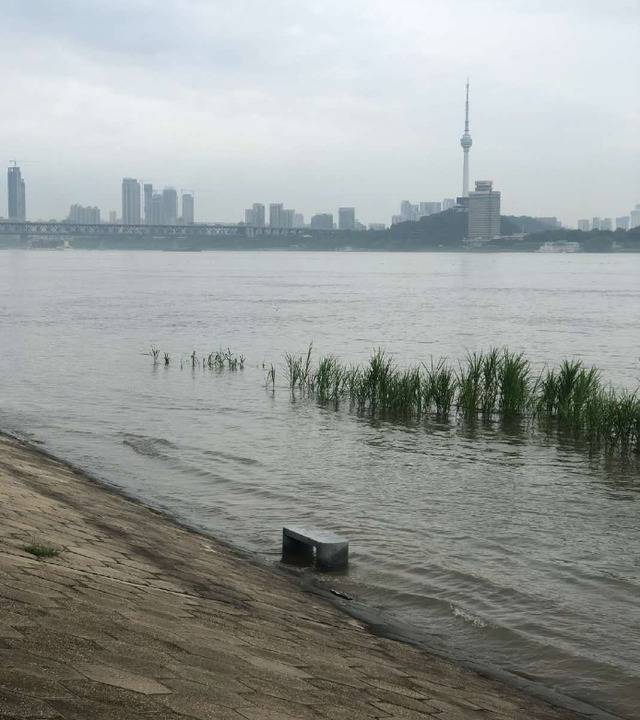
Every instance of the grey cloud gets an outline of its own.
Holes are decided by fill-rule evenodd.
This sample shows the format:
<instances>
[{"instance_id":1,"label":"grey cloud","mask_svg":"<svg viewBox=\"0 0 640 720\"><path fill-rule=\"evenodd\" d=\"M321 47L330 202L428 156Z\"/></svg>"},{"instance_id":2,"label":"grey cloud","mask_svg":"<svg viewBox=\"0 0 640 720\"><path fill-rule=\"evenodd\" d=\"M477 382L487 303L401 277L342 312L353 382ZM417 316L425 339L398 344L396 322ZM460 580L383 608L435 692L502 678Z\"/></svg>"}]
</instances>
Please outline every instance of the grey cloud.
<instances>
[{"instance_id":1,"label":"grey cloud","mask_svg":"<svg viewBox=\"0 0 640 720\"><path fill-rule=\"evenodd\" d=\"M5 0L0 34L6 87L24 116L4 115L0 125L9 156L38 157L37 165L25 169L31 195L31 210L45 216L62 214L70 202L99 203L105 209L117 207L120 176L136 175L200 189L199 216L233 220L250 201L280 198L306 212L356 203L364 220L387 220L402 198L440 199L458 192L461 159L459 148L464 77L472 76L472 176L488 175L502 188L507 211L560 215L569 222L584 214L619 215L640 195L635 167L640 159L633 129L640 115L637 88L640 64L634 43L639 14L637 2L581 0L461 0L455 4L422 0L226 1L66 0ZM539 183L544 166L553 174L553 182Z\"/></svg>"}]
</instances>

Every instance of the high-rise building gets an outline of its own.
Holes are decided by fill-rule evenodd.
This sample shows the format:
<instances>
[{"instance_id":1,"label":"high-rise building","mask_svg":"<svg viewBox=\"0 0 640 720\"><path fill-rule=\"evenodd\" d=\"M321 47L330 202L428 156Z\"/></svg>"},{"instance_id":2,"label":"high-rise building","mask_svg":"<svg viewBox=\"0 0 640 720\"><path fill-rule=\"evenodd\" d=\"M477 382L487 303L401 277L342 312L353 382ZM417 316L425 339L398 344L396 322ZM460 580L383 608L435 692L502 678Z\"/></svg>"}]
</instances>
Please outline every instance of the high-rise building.
<instances>
[{"instance_id":1,"label":"high-rise building","mask_svg":"<svg viewBox=\"0 0 640 720\"><path fill-rule=\"evenodd\" d=\"M145 183L143 186L144 208L144 216L145 224L149 225L151 217L151 204L153 193L153 185L150 183Z\"/></svg>"},{"instance_id":2,"label":"high-rise building","mask_svg":"<svg viewBox=\"0 0 640 720\"><path fill-rule=\"evenodd\" d=\"M26 200L25 183L21 175L20 167L15 165L9 167L7 176L8 182L8 219L15 221L26 221Z\"/></svg>"},{"instance_id":3,"label":"high-rise building","mask_svg":"<svg viewBox=\"0 0 640 720\"><path fill-rule=\"evenodd\" d=\"M490 240L500 234L500 205L501 195L499 191L494 191L492 187L492 181L475 181L475 191L469 193L468 212L468 240Z\"/></svg>"},{"instance_id":4,"label":"high-rise building","mask_svg":"<svg viewBox=\"0 0 640 720\"><path fill-rule=\"evenodd\" d=\"M264 204L258 203L254 203L252 207L253 217L253 224L257 227L265 227L265 208Z\"/></svg>"},{"instance_id":5,"label":"high-rise building","mask_svg":"<svg viewBox=\"0 0 640 720\"><path fill-rule=\"evenodd\" d=\"M640 227L640 204L635 205L635 209L630 212L630 229L637 228L635 227Z\"/></svg>"},{"instance_id":6,"label":"high-rise building","mask_svg":"<svg viewBox=\"0 0 640 720\"><path fill-rule=\"evenodd\" d=\"M438 213L442 211L442 204L439 202L420 202L418 209L418 219L422 217Z\"/></svg>"},{"instance_id":7,"label":"high-rise building","mask_svg":"<svg viewBox=\"0 0 640 720\"><path fill-rule=\"evenodd\" d=\"M109 224L116 224L117 222L117 213L115 210L111 210L110 212L109 210Z\"/></svg>"},{"instance_id":8,"label":"high-rise building","mask_svg":"<svg viewBox=\"0 0 640 720\"><path fill-rule=\"evenodd\" d=\"M140 224L141 220L141 208L140 185L136 178L124 178L122 181L122 223L126 225L133 224Z\"/></svg>"},{"instance_id":9,"label":"high-rise building","mask_svg":"<svg viewBox=\"0 0 640 720\"><path fill-rule=\"evenodd\" d=\"M294 219L295 211L292 209L283 209L281 214L282 222L281 227L286 228L290 228L294 227Z\"/></svg>"},{"instance_id":10,"label":"high-rise building","mask_svg":"<svg viewBox=\"0 0 640 720\"><path fill-rule=\"evenodd\" d=\"M80 224L100 224L100 211L98 207L84 206L77 204L75 204L70 207L68 222Z\"/></svg>"},{"instance_id":11,"label":"high-rise building","mask_svg":"<svg viewBox=\"0 0 640 720\"><path fill-rule=\"evenodd\" d=\"M312 215L310 222L310 226L312 229L325 230L332 230L334 225L333 218L333 214L329 213L323 213L319 214Z\"/></svg>"},{"instance_id":12,"label":"high-rise building","mask_svg":"<svg viewBox=\"0 0 640 720\"><path fill-rule=\"evenodd\" d=\"M340 207L338 215L338 226L340 230L354 230L356 222L355 217L355 208L351 207Z\"/></svg>"},{"instance_id":13,"label":"high-rise building","mask_svg":"<svg viewBox=\"0 0 640 720\"><path fill-rule=\"evenodd\" d=\"M244 210L244 224L251 226L255 226L255 219L254 210L250 208Z\"/></svg>"},{"instance_id":14,"label":"high-rise building","mask_svg":"<svg viewBox=\"0 0 640 720\"><path fill-rule=\"evenodd\" d=\"M400 216L402 217L402 221L417 221L419 214L419 206L416 204L414 204L407 200L401 201L400 212Z\"/></svg>"},{"instance_id":15,"label":"high-rise building","mask_svg":"<svg viewBox=\"0 0 640 720\"><path fill-rule=\"evenodd\" d=\"M169 187L163 189L162 196L162 206L163 210L162 215L163 220L162 224L167 225L177 225L178 207L178 198L177 191L173 188Z\"/></svg>"},{"instance_id":16,"label":"high-rise building","mask_svg":"<svg viewBox=\"0 0 640 720\"><path fill-rule=\"evenodd\" d=\"M160 193L153 193L151 198L150 215L150 225L160 225L164 224L163 207L163 195Z\"/></svg>"},{"instance_id":17,"label":"high-rise building","mask_svg":"<svg viewBox=\"0 0 640 720\"><path fill-rule=\"evenodd\" d=\"M577 225L577 227L579 231L588 232L590 229L590 221L587 219L579 219Z\"/></svg>"},{"instance_id":18,"label":"high-rise building","mask_svg":"<svg viewBox=\"0 0 640 720\"><path fill-rule=\"evenodd\" d=\"M628 230L630 225L630 216L621 216L616 218L616 229L623 230Z\"/></svg>"},{"instance_id":19,"label":"high-rise building","mask_svg":"<svg viewBox=\"0 0 640 720\"><path fill-rule=\"evenodd\" d=\"M294 213L293 218L293 227L296 228L303 228L304 226L304 215L301 213Z\"/></svg>"},{"instance_id":20,"label":"high-rise building","mask_svg":"<svg viewBox=\"0 0 640 720\"><path fill-rule=\"evenodd\" d=\"M612 218L603 218L601 221L600 226L600 230L605 231L612 231L613 227L613 225Z\"/></svg>"},{"instance_id":21,"label":"high-rise building","mask_svg":"<svg viewBox=\"0 0 640 720\"><path fill-rule=\"evenodd\" d=\"M284 207L282 203L271 203L269 207L269 223L270 227L275 228L283 228L283 217Z\"/></svg>"},{"instance_id":22,"label":"high-rise building","mask_svg":"<svg viewBox=\"0 0 640 720\"><path fill-rule=\"evenodd\" d=\"M455 207L456 203L454 198L445 198L442 203L442 210L445 211L451 209Z\"/></svg>"},{"instance_id":23,"label":"high-rise building","mask_svg":"<svg viewBox=\"0 0 640 720\"><path fill-rule=\"evenodd\" d=\"M467 79L466 88L465 115L465 124L464 133L461 138L460 142L463 149L463 171L462 194L463 197L469 197L469 151L472 145L472 139L469 133L469 82Z\"/></svg>"},{"instance_id":24,"label":"high-rise building","mask_svg":"<svg viewBox=\"0 0 640 720\"><path fill-rule=\"evenodd\" d=\"M182 225L190 225L194 223L194 197L192 193L183 193L181 198L182 206Z\"/></svg>"},{"instance_id":25,"label":"high-rise building","mask_svg":"<svg viewBox=\"0 0 640 720\"><path fill-rule=\"evenodd\" d=\"M396 215L392 215L391 221L391 225L396 225L401 223L405 221L401 214L394 214Z\"/></svg>"},{"instance_id":26,"label":"high-rise building","mask_svg":"<svg viewBox=\"0 0 640 720\"><path fill-rule=\"evenodd\" d=\"M593 231L600 230L601 228L601 219L598 217L593 217L592 220L591 226Z\"/></svg>"}]
</instances>

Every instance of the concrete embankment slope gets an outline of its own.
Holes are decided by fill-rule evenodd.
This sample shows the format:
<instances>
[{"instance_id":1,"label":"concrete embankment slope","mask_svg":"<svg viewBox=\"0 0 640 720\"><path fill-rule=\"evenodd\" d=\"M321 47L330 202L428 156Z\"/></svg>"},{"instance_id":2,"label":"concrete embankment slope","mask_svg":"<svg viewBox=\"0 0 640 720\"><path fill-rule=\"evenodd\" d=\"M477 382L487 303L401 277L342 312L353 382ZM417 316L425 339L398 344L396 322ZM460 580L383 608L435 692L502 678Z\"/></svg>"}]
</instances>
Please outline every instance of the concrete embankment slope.
<instances>
[{"instance_id":1,"label":"concrete embankment slope","mask_svg":"<svg viewBox=\"0 0 640 720\"><path fill-rule=\"evenodd\" d=\"M574 716L403 644L378 637L324 601L304 592L292 581L254 563L246 557L206 537L177 526L168 519L98 485L75 470L9 438L0 436L0 718L61 718L83 720L130 720L134 718L187 718L232 720L401 718L455 720L558 720ZM34 541L60 549L58 556L38 559L23 549Z\"/></svg>"}]
</instances>

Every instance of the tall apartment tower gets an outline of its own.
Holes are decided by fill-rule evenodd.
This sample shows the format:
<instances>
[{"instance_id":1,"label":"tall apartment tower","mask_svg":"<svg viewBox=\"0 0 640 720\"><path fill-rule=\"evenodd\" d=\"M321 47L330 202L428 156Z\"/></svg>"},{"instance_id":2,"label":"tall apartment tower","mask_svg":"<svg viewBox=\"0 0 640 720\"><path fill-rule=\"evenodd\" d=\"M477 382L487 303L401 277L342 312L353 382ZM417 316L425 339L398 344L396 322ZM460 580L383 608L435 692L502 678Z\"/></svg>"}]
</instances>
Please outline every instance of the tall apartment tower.
<instances>
[{"instance_id":1,"label":"tall apartment tower","mask_svg":"<svg viewBox=\"0 0 640 720\"><path fill-rule=\"evenodd\" d=\"M21 169L16 165L8 167L7 181L8 179L8 219L15 221L26 221L26 206L25 183L21 175Z\"/></svg>"},{"instance_id":2,"label":"tall apartment tower","mask_svg":"<svg viewBox=\"0 0 640 720\"><path fill-rule=\"evenodd\" d=\"M472 145L472 139L469 133L469 82L467 78L466 88L465 119L464 133L461 138L460 143L463 149L463 171L462 194L463 197L469 197L469 151Z\"/></svg>"},{"instance_id":3,"label":"tall apartment tower","mask_svg":"<svg viewBox=\"0 0 640 720\"><path fill-rule=\"evenodd\" d=\"M338 214L338 226L339 230L354 230L356 225L355 218L355 208L351 207L340 207Z\"/></svg>"},{"instance_id":4,"label":"tall apartment tower","mask_svg":"<svg viewBox=\"0 0 640 720\"><path fill-rule=\"evenodd\" d=\"M403 221L416 221L418 218L419 206L410 202L409 200L405 200L401 202L400 211L400 215Z\"/></svg>"},{"instance_id":5,"label":"tall apartment tower","mask_svg":"<svg viewBox=\"0 0 640 720\"><path fill-rule=\"evenodd\" d=\"M329 213L322 213L320 214L316 214L312 216L310 222L310 226L312 229L325 230L333 230L333 214Z\"/></svg>"},{"instance_id":6,"label":"tall apartment tower","mask_svg":"<svg viewBox=\"0 0 640 720\"><path fill-rule=\"evenodd\" d=\"M140 185L136 178L124 178L122 181L122 224L140 224L141 220L141 204Z\"/></svg>"},{"instance_id":7,"label":"tall apartment tower","mask_svg":"<svg viewBox=\"0 0 640 720\"><path fill-rule=\"evenodd\" d=\"M635 209L630 212L630 229L632 229L640 226L640 204L636 204Z\"/></svg>"},{"instance_id":8,"label":"tall apartment tower","mask_svg":"<svg viewBox=\"0 0 640 720\"><path fill-rule=\"evenodd\" d=\"M145 183L143 186L144 210L144 218L145 224L150 225L151 223L151 205L153 194L153 185L150 183Z\"/></svg>"},{"instance_id":9,"label":"tall apartment tower","mask_svg":"<svg viewBox=\"0 0 640 720\"><path fill-rule=\"evenodd\" d=\"M89 206L85 207L78 204L75 204L70 207L70 211L68 217L68 221L72 223L99 225L101 221L100 218L100 209L96 206Z\"/></svg>"},{"instance_id":10,"label":"tall apartment tower","mask_svg":"<svg viewBox=\"0 0 640 720\"><path fill-rule=\"evenodd\" d=\"M177 191L173 188L169 187L164 189L162 193L162 206L163 224L168 225L177 225L178 207L178 198Z\"/></svg>"},{"instance_id":11,"label":"tall apartment tower","mask_svg":"<svg viewBox=\"0 0 640 720\"><path fill-rule=\"evenodd\" d=\"M194 197L192 193L183 193L181 198L182 204L182 223L185 225L190 225L194 223Z\"/></svg>"},{"instance_id":12,"label":"tall apartment tower","mask_svg":"<svg viewBox=\"0 0 640 720\"><path fill-rule=\"evenodd\" d=\"M265 227L265 208L264 204L258 203L254 203L252 207L252 211L253 223L256 227Z\"/></svg>"},{"instance_id":13,"label":"tall apartment tower","mask_svg":"<svg viewBox=\"0 0 640 720\"><path fill-rule=\"evenodd\" d=\"M588 232L590 229L590 221L587 219L579 219L577 225L577 229L580 231L584 232Z\"/></svg>"},{"instance_id":14,"label":"tall apartment tower","mask_svg":"<svg viewBox=\"0 0 640 720\"><path fill-rule=\"evenodd\" d=\"M154 192L151 199L150 212L150 220L148 224L153 225L161 225L164 223L163 216L163 197L161 193Z\"/></svg>"},{"instance_id":15,"label":"tall apartment tower","mask_svg":"<svg viewBox=\"0 0 640 720\"><path fill-rule=\"evenodd\" d=\"M500 234L500 205L501 193L492 189L492 181L475 181L475 192L470 192L468 196L468 239L472 241L490 240Z\"/></svg>"},{"instance_id":16,"label":"tall apartment tower","mask_svg":"<svg viewBox=\"0 0 640 720\"><path fill-rule=\"evenodd\" d=\"M295 209L283 209L281 217L282 221L281 227L286 228L292 228L294 225L294 221Z\"/></svg>"},{"instance_id":17,"label":"tall apartment tower","mask_svg":"<svg viewBox=\"0 0 640 720\"><path fill-rule=\"evenodd\" d=\"M630 216L621 216L616 218L616 229L624 230L625 231L629 229L630 220Z\"/></svg>"},{"instance_id":18,"label":"tall apartment tower","mask_svg":"<svg viewBox=\"0 0 640 720\"><path fill-rule=\"evenodd\" d=\"M282 203L272 203L269 207L269 223L270 227L275 228L283 228L283 221L284 207Z\"/></svg>"},{"instance_id":19,"label":"tall apartment tower","mask_svg":"<svg viewBox=\"0 0 640 720\"><path fill-rule=\"evenodd\" d=\"M418 218L442 212L442 202L420 202L418 210Z\"/></svg>"}]
</instances>

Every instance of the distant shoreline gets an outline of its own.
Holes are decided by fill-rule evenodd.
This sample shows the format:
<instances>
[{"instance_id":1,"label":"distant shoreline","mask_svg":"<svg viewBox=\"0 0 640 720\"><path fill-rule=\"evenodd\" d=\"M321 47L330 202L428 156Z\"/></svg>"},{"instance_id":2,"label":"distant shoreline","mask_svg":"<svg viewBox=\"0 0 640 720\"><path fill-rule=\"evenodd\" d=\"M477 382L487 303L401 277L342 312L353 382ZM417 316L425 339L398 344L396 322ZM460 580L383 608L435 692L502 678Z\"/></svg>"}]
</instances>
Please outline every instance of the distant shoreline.
<instances>
[{"instance_id":1,"label":"distant shoreline","mask_svg":"<svg viewBox=\"0 0 640 720\"><path fill-rule=\"evenodd\" d=\"M158 250L175 251L265 251L420 252L452 252L475 253L561 251L582 253L625 252L640 252L640 226L629 230L599 230L583 231L551 226L529 216L501 216L500 237L483 242L467 241L468 227L466 212L448 210L411 221L397 223L383 230L331 230L321 231L310 228L281 229L236 225L219 227L194 224L185 226L117 226L113 225L77 226L52 223L46 228L33 223L32 234L16 235L0 234L0 247L60 249Z\"/></svg>"},{"instance_id":2,"label":"distant shoreline","mask_svg":"<svg viewBox=\"0 0 640 720\"><path fill-rule=\"evenodd\" d=\"M17 250L41 252L46 251L132 252L208 253L225 252L240 252L244 253L257 252L271 253L276 252L299 253L345 253L358 254L381 253L406 254L453 254L468 255L511 254L526 255L530 254L543 255L619 255L640 254L640 248L606 249L601 250L593 249L570 250L561 248L548 250L512 247L499 248L494 246L454 248L449 247L409 248L361 248L345 247L327 248L279 246L269 247L252 247L227 245L215 247L186 247L180 248L112 246L108 245L89 247L67 247L47 246L25 247L0 245L0 251L13 251Z\"/></svg>"}]
</instances>

